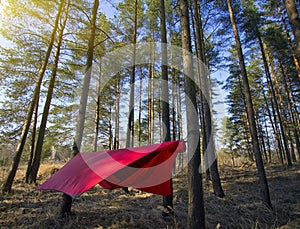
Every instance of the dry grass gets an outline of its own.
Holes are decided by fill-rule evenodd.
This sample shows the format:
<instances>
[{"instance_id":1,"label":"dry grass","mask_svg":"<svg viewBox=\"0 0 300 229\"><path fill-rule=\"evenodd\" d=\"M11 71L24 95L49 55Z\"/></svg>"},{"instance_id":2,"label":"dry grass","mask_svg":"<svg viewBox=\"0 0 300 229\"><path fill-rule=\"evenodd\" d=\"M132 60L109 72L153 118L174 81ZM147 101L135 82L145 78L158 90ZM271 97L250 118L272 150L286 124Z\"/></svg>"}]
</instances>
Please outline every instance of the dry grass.
<instances>
[{"instance_id":1,"label":"dry grass","mask_svg":"<svg viewBox=\"0 0 300 229\"><path fill-rule=\"evenodd\" d=\"M0 228L115 228L186 228L188 193L186 189L187 182L186 175L182 173L174 179L174 200L175 216L165 219L161 218L161 206L162 198L159 196L132 190L130 195L125 194L122 190L109 191L97 186L74 201L73 208L75 215L67 219L62 219L58 216L61 200L61 193L50 191L36 191L34 185L26 185L22 180L25 172L23 166L17 176L12 195L1 197L0 208ZM253 166L234 168L222 164L220 171L224 190L226 195L224 199L216 198L213 193L210 182L204 181L206 220L208 228L300 228L300 164L288 169L277 165L270 165L266 167L274 211L267 209L261 202L255 167ZM43 164L41 170L39 179L40 183L50 176L55 166Z\"/></svg>"}]
</instances>

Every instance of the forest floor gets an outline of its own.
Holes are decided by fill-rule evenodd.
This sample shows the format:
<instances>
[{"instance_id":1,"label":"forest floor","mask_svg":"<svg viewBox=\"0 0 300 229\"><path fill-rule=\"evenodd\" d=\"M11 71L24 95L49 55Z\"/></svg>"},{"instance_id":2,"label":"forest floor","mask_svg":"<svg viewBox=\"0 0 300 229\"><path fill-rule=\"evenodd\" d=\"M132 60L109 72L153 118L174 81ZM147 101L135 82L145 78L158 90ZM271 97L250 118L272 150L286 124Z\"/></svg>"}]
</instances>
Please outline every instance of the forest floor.
<instances>
[{"instance_id":1,"label":"forest floor","mask_svg":"<svg viewBox=\"0 0 300 229\"><path fill-rule=\"evenodd\" d=\"M138 191L133 189L130 195L126 194L121 190L107 190L97 186L82 195L74 201L72 209L75 214L68 218L60 218L59 213L62 197L61 193L53 191L36 191L36 186L24 184L23 180L25 167L21 167L13 187L13 193L0 197L0 228L130 228L186 228L188 202L187 177L183 172L173 179L174 187L174 203L175 215L165 219L161 217L161 207L162 197ZM226 165L220 166L220 173L226 197L221 199L214 196L210 182L204 180L204 193L207 228L300 228L300 165L299 163L290 168L285 168L279 165L266 165L266 171L268 178L272 203L274 210L270 210L261 203L260 195L255 166L251 165L236 168ZM50 176L54 166L49 164L42 164L38 182L41 183ZM0 181L4 180L4 171L0 173Z\"/></svg>"}]
</instances>

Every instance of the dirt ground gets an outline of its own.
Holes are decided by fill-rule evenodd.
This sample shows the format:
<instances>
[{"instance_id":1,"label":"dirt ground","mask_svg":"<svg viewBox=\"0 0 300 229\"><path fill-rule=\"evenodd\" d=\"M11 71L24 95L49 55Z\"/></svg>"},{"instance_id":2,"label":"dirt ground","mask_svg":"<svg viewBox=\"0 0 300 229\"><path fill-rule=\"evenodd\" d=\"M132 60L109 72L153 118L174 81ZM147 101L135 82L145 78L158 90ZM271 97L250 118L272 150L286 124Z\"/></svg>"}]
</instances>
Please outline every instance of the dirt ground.
<instances>
[{"instance_id":1,"label":"dirt ground","mask_svg":"<svg viewBox=\"0 0 300 229\"><path fill-rule=\"evenodd\" d=\"M162 197L138 191L132 189L129 195L120 190L109 191L97 186L93 188L76 199L73 204L74 215L66 219L59 218L59 211L62 198L62 194L54 191L36 191L36 186L24 184L23 179L25 170L21 168L13 187L13 194L0 197L0 228L130 228L186 228L188 203L187 178L183 172L173 179L174 187L174 202L175 216L163 219L161 215ZM261 202L260 194L255 166L233 167L225 165L220 166L220 173L226 197L221 199L214 196L210 182L204 180L204 191L207 228L300 228L300 165L299 163L290 168L285 168L279 165L267 165L266 169L270 190L273 211L265 207ZM44 164L41 168L39 179L40 184L51 175L52 165ZM5 172L1 173L0 179L3 179Z\"/></svg>"}]
</instances>

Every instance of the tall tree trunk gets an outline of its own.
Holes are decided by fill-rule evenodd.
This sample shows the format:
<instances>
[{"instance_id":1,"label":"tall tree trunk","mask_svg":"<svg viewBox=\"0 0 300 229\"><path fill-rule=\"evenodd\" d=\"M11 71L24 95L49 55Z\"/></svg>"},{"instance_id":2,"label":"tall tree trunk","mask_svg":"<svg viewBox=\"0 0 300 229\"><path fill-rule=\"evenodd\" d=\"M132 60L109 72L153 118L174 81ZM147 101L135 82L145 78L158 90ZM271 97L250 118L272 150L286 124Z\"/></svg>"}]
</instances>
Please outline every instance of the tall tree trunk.
<instances>
[{"instance_id":1,"label":"tall tree trunk","mask_svg":"<svg viewBox=\"0 0 300 229\"><path fill-rule=\"evenodd\" d=\"M266 106L266 108L269 120L270 121L273 132L273 133L275 136L275 143L277 144L276 153L282 155L281 148L281 144L279 140L278 133L278 131L276 122L276 118L277 117L273 116L274 120L274 121L273 121L271 113L269 104L265 94L264 87L262 83L261 84L261 90L263 94L264 101ZM283 159L281 155L280 160L281 158L281 162L283 165ZM265 123L266 132L267 131L267 127ZM270 153L269 158L271 158L271 154ZM275 122L275 125L274 123ZM271 159L270 160L271 162Z\"/></svg>"},{"instance_id":2,"label":"tall tree trunk","mask_svg":"<svg viewBox=\"0 0 300 229\"><path fill-rule=\"evenodd\" d=\"M61 0L56 17L53 30L52 31L50 38L50 40L43 63L39 72L37 80L33 94L31 103L30 103L25 122L22 131L19 142L16 149L15 154L11 168L9 173L5 181L2 186L2 193L7 193L11 192L12 185L18 168L21 157L26 141L30 126L34 109L36 105L40 92L41 85L47 66L54 42L56 33L58 27L60 15L61 15L63 6L64 4L64 0Z\"/></svg>"},{"instance_id":3,"label":"tall tree trunk","mask_svg":"<svg viewBox=\"0 0 300 229\"><path fill-rule=\"evenodd\" d=\"M93 151L96 152L97 152L98 139L99 131L100 111L101 95L100 97L101 89L101 69L101 58L100 60L99 67L99 71L97 87L97 93L95 112L94 131L93 147Z\"/></svg>"},{"instance_id":4,"label":"tall tree trunk","mask_svg":"<svg viewBox=\"0 0 300 229\"><path fill-rule=\"evenodd\" d=\"M202 97L204 113L204 126L201 127L205 129L205 137L203 141L205 142L205 150L208 155L208 163L210 164L209 168L210 174L212 181L214 192L218 197L222 198L225 196L222 187L218 169L213 133L212 110L211 93L208 91L211 91L211 86L209 82L208 76L209 72L206 66L205 50L204 49L205 45L203 35L202 22L200 12L200 7L197 0L194 3L194 8L196 31L197 51L197 55L199 59L200 57L201 62L197 63L199 68L199 80L201 83L201 89L200 91L204 93Z\"/></svg>"},{"instance_id":5,"label":"tall tree trunk","mask_svg":"<svg viewBox=\"0 0 300 229\"><path fill-rule=\"evenodd\" d=\"M94 45L96 29L96 23L97 13L99 5L99 0L94 0L90 21L90 31L88 43L87 57L85 71L84 79L79 108L79 113L77 123L77 127L75 137L73 144L73 157L80 152L82 142L84 126L86 111L88 96L89 88L91 77L94 52ZM71 213L72 199L69 195L63 194L63 201L60 212L61 216L65 217Z\"/></svg>"},{"instance_id":6,"label":"tall tree trunk","mask_svg":"<svg viewBox=\"0 0 300 229\"><path fill-rule=\"evenodd\" d=\"M28 183L29 183L29 176L31 172L32 168L32 164L34 156L36 140L37 120L38 122L38 112L39 98L38 98L36 103L35 112L34 110L33 126L32 133L31 144L30 157L27 166L26 174L25 178L25 182Z\"/></svg>"},{"instance_id":7,"label":"tall tree trunk","mask_svg":"<svg viewBox=\"0 0 300 229\"><path fill-rule=\"evenodd\" d=\"M279 126L280 126L281 134L286 155L287 159L288 166L292 166L292 162L290 157L290 153L287 140L286 137L285 129L283 123L282 117L283 117L280 111L279 105L277 100L276 91L272 82L272 79L273 78L275 82L276 80L276 76L274 67L271 61L271 59L267 52L265 56L265 54L262 42L260 37L259 36L259 40L261 47L262 52L263 60L266 66L264 67L268 70L266 71L267 79L269 79L271 88L271 92L273 96L275 108L278 116ZM270 74L268 66L268 61L271 69L271 74ZM277 94L280 96L280 93ZM271 79L271 76L272 74L272 78Z\"/></svg>"},{"instance_id":8,"label":"tall tree trunk","mask_svg":"<svg viewBox=\"0 0 300 229\"><path fill-rule=\"evenodd\" d=\"M29 182L32 183L32 182L36 183L37 176L40 165L40 163L42 151L44 140L45 133L48 117L50 109L51 102L53 95L54 88L56 80L57 73L59 60L62 41L63 41L63 36L64 30L68 17L70 2L70 0L68 0L68 1L65 7L65 13L63 21L58 31L57 44L56 50L54 58L54 63L52 71L48 88L47 95L45 103L41 122L39 130L37 142L36 144L34 158L31 171L29 178Z\"/></svg>"},{"instance_id":9,"label":"tall tree trunk","mask_svg":"<svg viewBox=\"0 0 300 229\"><path fill-rule=\"evenodd\" d=\"M290 35L285 18L283 15L282 11L282 7L279 6L279 3L278 6L278 11L280 15L284 30L287 37L291 52L296 69L298 73L298 77L300 78L300 68L299 59L297 57L295 50L295 46L291 39Z\"/></svg>"},{"instance_id":10,"label":"tall tree trunk","mask_svg":"<svg viewBox=\"0 0 300 229\"><path fill-rule=\"evenodd\" d=\"M89 38L88 43L87 58L85 68L85 73L83 83L79 107L79 113L77 123L77 127L76 131L74 144L73 149L73 154L74 156L80 151L83 137L84 126L86 113L87 103L90 83L92 71L93 58L94 54L94 45L96 29L96 25L97 13L99 5L99 0L94 0L94 2L91 15L90 22Z\"/></svg>"},{"instance_id":11,"label":"tall tree trunk","mask_svg":"<svg viewBox=\"0 0 300 229\"><path fill-rule=\"evenodd\" d=\"M116 83L116 94L115 111L115 126L114 131L115 129L114 140L114 146L113 148L114 150L119 149L119 119L120 101L120 77L118 76Z\"/></svg>"},{"instance_id":12,"label":"tall tree trunk","mask_svg":"<svg viewBox=\"0 0 300 229\"><path fill-rule=\"evenodd\" d=\"M140 80L139 85L139 93L138 110L138 143L140 147L141 144L141 136L142 132L141 128L142 120L142 87L143 73L142 66L140 66L140 75L139 82Z\"/></svg>"},{"instance_id":13,"label":"tall tree trunk","mask_svg":"<svg viewBox=\"0 0 300 229\"><path fill-rule=\"evenodd\" d=\"M272 92L271 87L273 87L272 82L267 76L267 81L269 92L270 101L271 105L272 115L269 108L268 109L269 118L272 125L275 136L276 142L278 147L278 151L280 162L281 160L282 165L284 164L283 157L283 149L280 132L278 126L277 117L275 109L273 96ZM267 105L268 105L268 102L265 94L263 90L264 95L264 99ZM274 122L272 121L272 117L273 115L274 121ZM263 88L263 85L262 86Z\"/></svg>"},{"instance_id":14,"label":"tall tree trunk","mask_svg":"<svg viewBox=\"0 0 300 229\"><path fill-rule=\"evenodd\" d=\"M161 103L162 123L162 127L163 141L171 141L170 128L170 122L169 99L168 76L168 68L167 64L168 60L167 45L167 36L166 25L165 8L165 4L164 0L160 0L160 24L161 40L162 58L161 69L162 73L161 82ZM163 206L165 209L164 213L163 211L163 216L164 216L169 213L173 213L173 193L170 195L172 196L163 196ZM171 193L172 191L173 192L173 188L171 186Z\"/></svg>"},{"instance_id":15,"label":"tall tree trunk","mask_svg":"<svg viewBox=\"0 0 300 229\"><path fill-rule=\"evenodd\" d=\"M172 84L172 140L176 140L177 138L177 130L176 107L176 95L178 94L176 84L176 74L175 69L173 69L171 70Z\"/></svg>"},{"instance_id":16,"label":"tall tree trunk","mask_svg":"<svg viewBox=\"0 0 300 229\"><path fill-rule=\"evenodd\" d=\"M133 147L134 145L134 90L135 78L136 72L135 74L136 68L135 64L136 60L136 51L137 33L137 14L138 2L139 1L135 0L134 7L134 25L132 41L133 46L132 63L130 81L130 94L129 109L128 114L129 114L127 127L126 144L126 148Z\"/></svg>"},{"instance_id":17,"label":"tall tree trunk","mask_svg":"<svg viewBox=\"0 0 300 229\"><path fill-rule=\"evenodd\" d=\"M194 76L192 52L190 26L189 20L188 5L188 0L179 0L182 45L183 51L183 66L185 77L185 81L184 85L185 89L187 130L188 136L188 154L189 158L188 171L188 190L189 196L188 215L187 228L192 229L205 228L205 217L202 182L202 174L198 172L201 167L200 145L199 136L200 138L199 127L198 112L196 98L196 90Z\"/></svg>"},{"instance_id":18,"label":"tall tree trunk","mask_svg":"<svg viewBox=\"0 0 300 229\"><path fill-rule=\"evenodd\" d=\"M135 10L134 15L134 28L132 40L133 47L132 62L131 72L130 81L130 94L129 109L128 114L129 114L127 127L126 144L126 148L133 147L134 147L134 98L135 88L134 90L135 85L136 65L135 67L136 59L136 52L137 32L137 14L138 2L139 1L135 0L134 7ZM127 186L122 189L127 193L129 192Z\"/></svg>"},{"instance_id":19,"label":"tall tree trunk","mask_svg":"<svg viewBox=\"0 0 300 229\"><path fill-rule=\"evenodd\" d=\"M285 93L287 97L288 106L289 112L291 118L291 122L294 134L295 140L296 145L298 154L300 159L300 142L298 132L299 127L298 127L295 114L293 111L293 108L290 93L288 89L287 79L286 78L288 77L285 72L284 68L280 60L279 62L279 66L281 70L283 77Z\"/></svg>"},{"instance_id":20,"label":"tall tree trunk","mask_svg":"<svg viewBox=\"0 0 300 229\"><path fill-rule=\"evenodd\" d=\"M300 20L298 12L296 2L295 4L295 0L284 0L286 10L287 10L288 17L293 31L295 43L296 45L296 52L298 60L300 60Z\"/></svg>"},{"instance_id":21,"label":"tall tree trunk","mask_svg":"<svg viewBox=\"0 0 300 229\"><path fill-rule=\"evenodd\" d=\"M110 104L109 108L109 112L108 115L109 119L108 126L108 144L109 150L112 150L113 148L113 138L112 123L112 108Z\"/></svg>"},{"instance_id":22,"label":"tall tree trunk","mask_svg":"<svg viewBox=\"0 0 300 229\"><path fill-rule=\"evenodd\" d=\"M256 125L252 100L246 69L245 65L243 52L239 34L234 15L231 3L231 0L227 0L227 3L231 22L235 38L238 54L241 71L243 85L246 102L246 108L248 116L249 126L251 136L252 140L253 149L256 161L257 171L258 169L259 180L261 191L263 201L267 207L272 208L270 197L268 184L266 176L262 158L259 146L259 143L257 133Z\"/></svg>"},{"instance_id":23,"label":"tall tree trunk","mask_svg":"<svg viewBox=\"0 0 300 229\"><path fill-rule=\"evenodd\" d=\"M205 125L205 114L204 104L208 102L204 99L204 97L203 93L205 86L201 84L203 84L201 77L201 63L197 65L197 73L198 77L197 79L198 84L200 87L198 92L199 94L199 112L200 124L201 128L200 128L201 147L203 158L204 163L203 164L203 169L205 170L206 178L207 182L211 180L211 178L209 166L209 154L205 153L207 149L207 137ZM194 42L196 49L197 58L201 60L202 62L206 64L205 51L203 46L202 45L204 42L203 38L202 21L200 15L200 7L198 4L198 0L194 1L193 7L194 11L193 11L191 6L190 9L191 17L195 20L191 20L192 23Z\"/></svg>"},{"instance_id":24,"label":"tall tree trunk","mask_svg":"<svg viewBox=\"0 0 300 229\"><path fill-rule=\"evenodd\" d=\"M148 128L147 133L148 139L148 143L151 144L153 143L153 139L154 119L154 64L153 64L155 60L155 47L153 47L153 43L151 43L150 46L151 50L152 50L148 66L148 116Z\"/></svg>"},{"instance_id":25,"label":"tall tree trunk","mask_svg":"<svg viewBox=\"0 0 300 229\"><path fill-rule=\"evenodd\" d=\"M147 133L148 143L150 144L152 143L151 138L152 140L152 118L151 120L152 114L152 71L151 73L152 67L150 62L148 65L148 98L147 115L147 127L148 125Z\"/></svg>"}]
</instances>

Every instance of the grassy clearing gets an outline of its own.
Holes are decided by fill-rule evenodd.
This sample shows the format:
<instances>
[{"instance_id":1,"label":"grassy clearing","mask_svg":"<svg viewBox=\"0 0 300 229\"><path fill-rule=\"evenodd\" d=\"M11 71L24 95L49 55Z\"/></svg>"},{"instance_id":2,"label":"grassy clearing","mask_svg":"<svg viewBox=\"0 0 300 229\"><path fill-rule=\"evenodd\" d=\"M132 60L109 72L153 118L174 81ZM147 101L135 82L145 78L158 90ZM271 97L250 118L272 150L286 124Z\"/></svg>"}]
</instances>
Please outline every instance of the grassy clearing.
<instances>
[{"instance_id":1,"label":"grassy clearing","mask_svg":"<svg viewBox=\"0 0 300 229\"><path fill-rule=\"evenodd\" d=\"M161 209L162 197L134 190L128 195L121 190L110 191L97 186L75 200L73 207L75 215L67 219L62 219L58 216L61 200L61 193L50 191L35 191L36 186L24 184L23 179L26 167L22 167L18 173L12 194L0 197L0 228L123 228L186 228L188 193L186 189L187 181L184 171L174 178L174 200L175 216L165 219L161 218ZM261 202L255 167L253 166L232 168L231 166L222 165L220 171L222 182L226 197L222 199L214 197L210 182L204 181L206 220L208 228L300 228L300 165L296 164L291 169L276 165L267 165L266 170L269 182L271 197L274 208L273 212L266 208ZM49 164L43 164L40 171L39 184L52 175L53 169L57 167ZM5 172L2 172L0 179L4 179Z\"/></svg>"}]
</instances>

